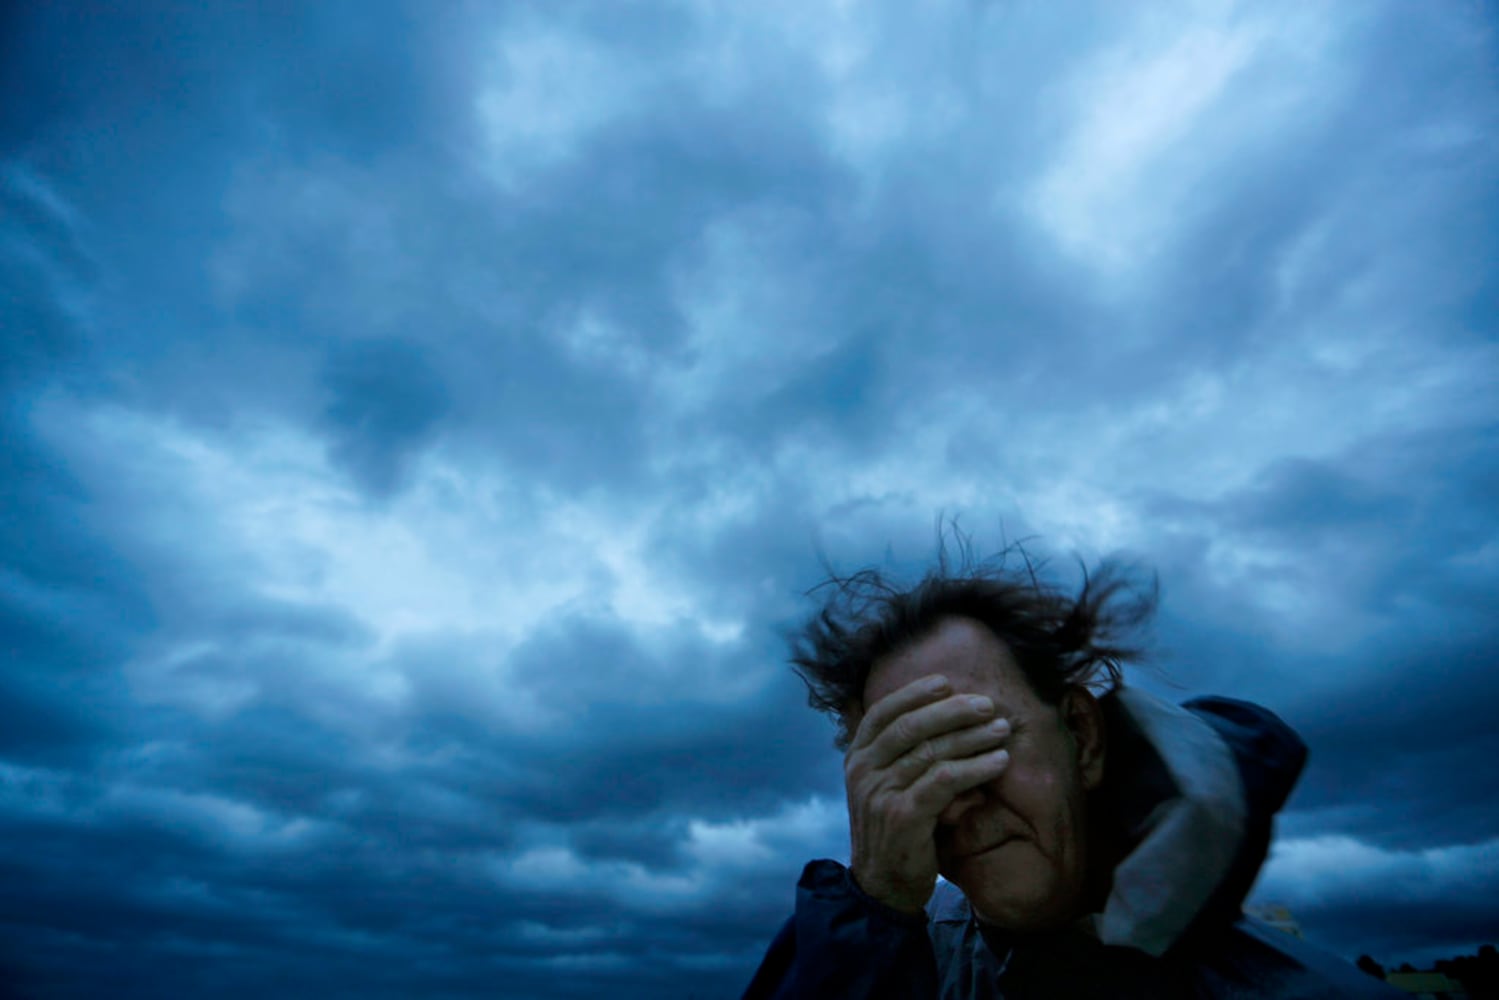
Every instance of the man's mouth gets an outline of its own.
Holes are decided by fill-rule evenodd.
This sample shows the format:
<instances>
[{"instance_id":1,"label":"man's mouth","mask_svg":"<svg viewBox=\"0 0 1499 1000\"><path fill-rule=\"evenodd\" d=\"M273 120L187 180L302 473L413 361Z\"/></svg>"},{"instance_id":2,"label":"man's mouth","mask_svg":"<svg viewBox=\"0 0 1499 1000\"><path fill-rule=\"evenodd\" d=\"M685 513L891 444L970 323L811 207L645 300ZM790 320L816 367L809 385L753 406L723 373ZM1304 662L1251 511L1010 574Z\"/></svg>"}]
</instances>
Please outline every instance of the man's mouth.
<instances>
[{"instance_id":1,"label":"man's mouth","mask_svg":"<svg viewBox=\"0 0 1499 1000\"><path fill-rule=\"evenodd\" d=\"M995 851L1019 838L1015 835L1011 834L978 849L960 856L959 861L967 861Z\"/></svg>"}]
</instances>

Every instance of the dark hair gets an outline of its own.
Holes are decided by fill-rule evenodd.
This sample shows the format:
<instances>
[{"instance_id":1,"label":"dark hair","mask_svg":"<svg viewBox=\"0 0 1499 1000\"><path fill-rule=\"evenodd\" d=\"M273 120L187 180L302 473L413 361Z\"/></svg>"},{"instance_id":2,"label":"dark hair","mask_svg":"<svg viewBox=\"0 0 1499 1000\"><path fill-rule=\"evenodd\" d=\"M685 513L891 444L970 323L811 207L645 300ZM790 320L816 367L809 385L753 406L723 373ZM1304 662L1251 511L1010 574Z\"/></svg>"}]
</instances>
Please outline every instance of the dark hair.
<instances>
[{"instance_id":1,"label":"dark hair","mask_svg":"<svg viewBox=\"0 0 1499 1000\"><path fill-rule=\"evenodd\" d=\"M965 617L982 623L1009 648L1036 694L1047 704L1057 704L1070 686L1105 683L1111 687L1122 684L1121 664L1142 657L1141 645L1129 641L1132 633L1151 619L1158 601L1158 584L1153 574L1146 585L1126 565L1107 559L1090 575L1084 565L1081 590L1074 598L1041 577L1041 568L1018 542L983 562L975 563L966 537L958 533L961 561L957 568L949 567L945 542L940 537L937 564L916 586L904 588L878 569L866 569L845 577L834 573L810 592L830 591L821 608L792 639L792 663L808 688L808 704L838 721L837 747L846 748L853 735L849 730L850 715L861 709L864 687L875 662L928 636L944 618ZM1014 569L1006 565L1011 555L1018 555L1024 566Z\"/></svg>"}]
</instances>

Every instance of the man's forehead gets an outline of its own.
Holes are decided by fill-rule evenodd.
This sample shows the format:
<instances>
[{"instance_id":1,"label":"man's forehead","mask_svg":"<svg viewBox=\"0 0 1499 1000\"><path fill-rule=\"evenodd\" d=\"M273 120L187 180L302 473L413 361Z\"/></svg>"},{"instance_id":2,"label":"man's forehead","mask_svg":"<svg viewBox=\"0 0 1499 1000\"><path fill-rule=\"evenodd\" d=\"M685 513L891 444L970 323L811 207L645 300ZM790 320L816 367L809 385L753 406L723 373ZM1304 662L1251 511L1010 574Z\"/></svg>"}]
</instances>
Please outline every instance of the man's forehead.
<instances>
[{"instance_id":1,"label":"man's forehead","mask_svg":"<svg viewBox=\"0 0 1499 1000\"><path fill-rule=\"evenodd\" d=\"M1009 700L1028 692L1028 686L1007 646L985 626L971 618L944 618L929 634L876 662L866 683L864 702L866 706L922 677L939 673L947 677L958 692L980 693Z\"/></svg>"}]
</instances>

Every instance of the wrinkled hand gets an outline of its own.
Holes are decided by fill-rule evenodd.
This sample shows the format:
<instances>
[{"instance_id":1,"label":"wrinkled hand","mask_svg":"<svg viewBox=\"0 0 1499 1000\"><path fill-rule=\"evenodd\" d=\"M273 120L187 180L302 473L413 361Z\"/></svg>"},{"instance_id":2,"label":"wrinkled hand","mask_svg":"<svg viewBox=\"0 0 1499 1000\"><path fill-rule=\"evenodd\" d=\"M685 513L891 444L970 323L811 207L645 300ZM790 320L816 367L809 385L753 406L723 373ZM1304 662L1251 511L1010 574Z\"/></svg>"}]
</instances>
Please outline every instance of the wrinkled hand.
<instances>
[{"instance_id":1,"label":"wrinkled hand","mask_svg":"<svg viewBox=\"0 0 1499 1000\"><path fill-rule=\"evenodd\" d=\"M921 912L933 890L938 872L935 839L938 817L955 799L1002 774L1009 762L1008 752L998 747L1010 733L1008 720L993 719L994 706L988 697L952 694L946 678L926 676L894 692L870 706L857 729L846 756L844 769L851 830L851 868L856 882L865 893L891 908L910 913Z\"/></svg>"}]
</instances>

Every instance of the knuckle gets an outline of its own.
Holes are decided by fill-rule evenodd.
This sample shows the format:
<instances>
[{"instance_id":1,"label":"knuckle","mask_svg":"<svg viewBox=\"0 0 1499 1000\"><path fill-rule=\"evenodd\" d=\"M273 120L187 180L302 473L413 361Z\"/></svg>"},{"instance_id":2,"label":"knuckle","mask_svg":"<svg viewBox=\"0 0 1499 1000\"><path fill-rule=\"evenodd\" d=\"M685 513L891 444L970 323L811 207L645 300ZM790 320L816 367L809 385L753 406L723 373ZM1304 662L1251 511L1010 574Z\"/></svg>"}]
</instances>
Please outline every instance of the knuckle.
<instances>
[{"instance_id":1,"label":"knuckle","mask_svg":"<svg viewBox=\"0 0 1499 1000\"><path fill-rule=\"evenodd\" d=\"M913 805L913 811L918 807L921 814L933 817L939 812L941 806L951 798L951 793L935 784L929 784L922 788L915 790L915 801Z\"/></svg>"},{"instance_id":2,"label":"knuckle","mask_svg":"<svg viewBox=\"0 0 1499 1000\"><path fill-rule=\"evenodd\" d=\"M930 740L920 742L910 753L914 762L923 767L936 763L940 757L934 742Z\"/></svg>"},{"instance_id":3,"label":"knuckle","mask_svg":"<svg viewBox=\"0 0 1499 1000\"><path fill-rule=\"evenodd\" d=\"M886 805L885 814L887 818L893 825L902 826L909 824L914 817L915 811L909 800L904 797L892 798Z\"/></svg>"}]
</instances>

